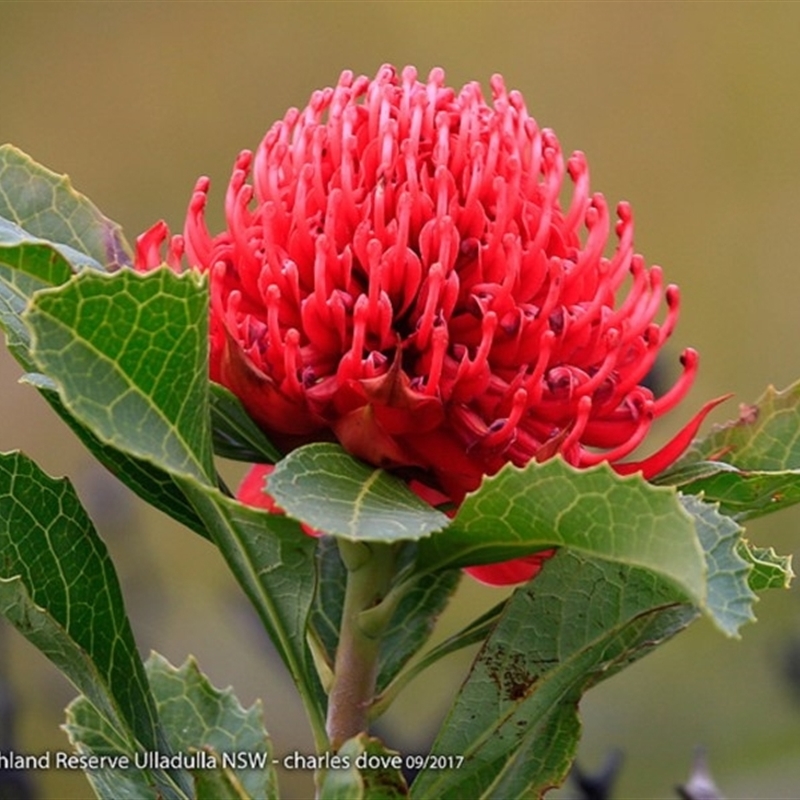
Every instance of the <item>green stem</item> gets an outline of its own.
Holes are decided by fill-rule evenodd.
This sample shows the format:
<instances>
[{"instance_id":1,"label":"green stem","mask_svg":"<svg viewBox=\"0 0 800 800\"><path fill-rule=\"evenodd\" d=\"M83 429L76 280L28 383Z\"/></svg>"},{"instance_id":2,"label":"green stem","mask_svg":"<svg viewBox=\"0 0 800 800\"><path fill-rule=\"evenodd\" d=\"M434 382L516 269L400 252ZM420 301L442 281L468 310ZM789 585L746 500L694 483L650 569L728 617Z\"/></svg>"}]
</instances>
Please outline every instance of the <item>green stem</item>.
<instances>
[{"instance_id":1,"label":"green stem","mask_svg":"<svg viewBox=\"0 0 800 800\"><path fill-rule=\"evenodd\" d=\"M348 571L341 625L328 706L327 732L333 748L337 749L347 740L367 730L370 710L375 694L381 637L389 620L385 614L380 619L370 618L368 626L361 614L380 603L388 591L395 568L395 550L391 545L373 542L367 543L350 542L340 538L338 545L342 559Z\"/></svg>"}]
</instances>

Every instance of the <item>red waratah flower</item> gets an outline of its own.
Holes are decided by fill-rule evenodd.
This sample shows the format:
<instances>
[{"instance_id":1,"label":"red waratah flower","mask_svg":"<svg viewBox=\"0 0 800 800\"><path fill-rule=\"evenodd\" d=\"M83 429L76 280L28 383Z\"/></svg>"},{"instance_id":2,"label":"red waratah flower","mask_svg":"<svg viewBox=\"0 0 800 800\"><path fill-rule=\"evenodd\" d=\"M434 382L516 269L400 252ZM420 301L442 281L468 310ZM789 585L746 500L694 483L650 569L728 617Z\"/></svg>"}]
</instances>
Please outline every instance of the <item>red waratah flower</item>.
<instances>
[{"instance_id":1,"label":"red waratah flower","mask_svg":"<svg viewBox=\"0 0 800 800\"><path fill-rule=\"evenodd\" d=\"M645 438L654 420L671 409L686 395L697 370L697 352L687 348L681 357L684 371L672 388L658 399L642 382L677 322L679 289L663 284L662 271L633 252L633 216L627 203L617 206L616 249L605 257L611 222L604 196L590 193L586 158L578 151L564 161L556 136L529 117L520 92L508 92L500 75L491 79L493 102L488 106L475 82L457 92L444 84L444 71L434 68L425 84L409 66L400 74L384 65L373 80L344 72L336 87L315 92L303 112L293 108L271 128L254 154L245 150L238 156L225 199L227 230L211 237L203 220L210 180L201 177L192 198L183 236L170 239L166 261L177 270L184 252L191 267L209 273L211 298L210 377L232 390L271 439L284 450L312 441L334 439L355 456L380 467L397 468L456 504L508 461L518 465L559 455L578 468L608 461L619 474L655 475L677 459L717 401L709 402L665 447L642 461L622 462ZM168 230L162 221L138 238L136 267L142 271L159 265ZM505 583L525 579L539 569L541 554L525 561L476 569L482 580ZM559 200L566 173L574 184L567 208Z\"/></svg>"}]
</instances>

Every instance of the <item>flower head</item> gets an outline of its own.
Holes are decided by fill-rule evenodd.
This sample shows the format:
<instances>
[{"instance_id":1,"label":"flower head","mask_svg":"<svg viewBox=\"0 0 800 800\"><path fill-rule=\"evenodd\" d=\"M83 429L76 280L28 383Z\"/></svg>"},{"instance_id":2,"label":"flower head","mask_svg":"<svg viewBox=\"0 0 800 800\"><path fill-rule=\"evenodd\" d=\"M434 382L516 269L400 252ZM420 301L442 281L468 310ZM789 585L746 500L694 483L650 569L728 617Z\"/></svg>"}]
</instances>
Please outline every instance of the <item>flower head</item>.
<instances>
[{"instance_id":1,"label":"flower head","mask_svg":"<svg viewBox=\"0 0 800 800\"><path fill-rule=\"evenodd\" d=\"M677 322L680 298L677 286L665 286L661 270L633 252L633 213L626 202L617 207L615 251L606 255L612 221L604 196L590 193L587 159L578 151L565 160L553 131L538 128L519 92L507 90L500 75L491 79L492 104L486 102L476 82L454 91L437 68L421 83L414 69L383 66L373 80L345 71L335 87L314 92L305 110L291 109L271 128L254 154L245 150L238 156L225 198L226 230L211 237L203 220L210 182L202 177L196 185L183 235L171 239L166 260L177 269L184 250L190 266L209 273L211 289L211 378L235 392L253 418L284 450L312 440L334 439L354 455L381 467L402 468L456 503L507 462L519 465L560 454L576 468L607 461L621 474L640 471L648 478L680 456L715 401L708 404L662 450L639 462L621 461L644 440L653 422L684 398L697 371L697 353L689 348L682 355L683 372L673 387L658 399L642 382ZM138 239L137 268L158 265L168 230L161 222ZM567 175L573 184L569 203L561 206L562 186Z\"/></svg>"}]
</instances>

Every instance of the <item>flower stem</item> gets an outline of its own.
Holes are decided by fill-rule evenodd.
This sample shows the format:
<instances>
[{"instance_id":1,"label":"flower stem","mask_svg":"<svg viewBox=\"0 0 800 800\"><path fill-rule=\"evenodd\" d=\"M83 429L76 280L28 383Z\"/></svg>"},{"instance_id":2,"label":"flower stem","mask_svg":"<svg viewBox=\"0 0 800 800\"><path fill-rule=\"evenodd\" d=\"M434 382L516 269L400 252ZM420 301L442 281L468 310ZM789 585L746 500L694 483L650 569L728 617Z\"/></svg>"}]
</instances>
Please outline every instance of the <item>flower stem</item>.
<instances>
[{"instance_id":1,"label":"flower stem","mask_svg":"<svg viewBox=\"0 0 800 800\"><path fill-rule=\"evenodd\" d=\"M395 568L395 549L389 544L352 542L340 539L338 543L340 554L348 572L338 646L335 660L333 681L329 697L327 723L327 730L332 748L337 749L348 739L367 730L370 706L374 700L381 638L388 622L388 615L371 616L367 625L362 613L375 607L385 596L388 591Z\"/></svg>"}]
</instances>

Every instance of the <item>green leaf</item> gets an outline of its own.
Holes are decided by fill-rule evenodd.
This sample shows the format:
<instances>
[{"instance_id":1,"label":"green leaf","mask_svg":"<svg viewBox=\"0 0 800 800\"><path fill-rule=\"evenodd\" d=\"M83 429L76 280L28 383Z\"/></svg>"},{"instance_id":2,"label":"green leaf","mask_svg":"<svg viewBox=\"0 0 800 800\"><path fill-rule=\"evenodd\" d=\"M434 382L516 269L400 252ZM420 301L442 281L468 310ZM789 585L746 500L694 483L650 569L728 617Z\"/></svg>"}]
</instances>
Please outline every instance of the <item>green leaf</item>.
<instances>
[{"instance_id":1,"label":"green leaf","mask_svg":"<svg viewBox=\"0 0 800 800\"><path fill-rule=\"evenodd\" d=\"M757 598L749 583L750 564L742 556L738 550L744 530L728 517L720 513L716 505L705 503L696 497L682 496L681 503L694 519L696 530L704 551L708 568L706 608L716 625L730 636L738 636L738 630L744 623L756 621L752 608Z\"/></svg>"},{"instance_id":2,"label":"green leaf","mask_svg":"<svg viewBox=\"0 0 800 800\"><path fill-rule=\"evenodd\" d=\"M32 356L42 372L57 382L64 407L101 441L177 476L187 476L209 484L215 482L207 398L207 292L192 272L180 277L165 268L143 276L126 270L110 277L100 273L82 273L61 287L38 292L22 318L33 334Z\"/></svg>"},{"instance_id":3,"label":"green leaf","mask_svg":"<svg viewBox=\"0 0 800 800\"><path fill-rule=\"evenodd\" d=\"M39 248L45 248L55 253L71 267L73 272L85 268L100 270L102 266L89 255L66 244L62 244L32 234L14 222L0 215L0 247L7 251L20 250L27 252L33 251Z\"/></svg>"},{"instance_id":4,"label":"green leaf","mask_svg":"<svg viewBox=\"0 0 800 800\"><path fill-rule=\"evenodd\" d=\"M378 666L377 691L382 692L394 679L413 655L419 651L428 639L438 618L449 602L460 580L461 571L454 570L420 576L399 602L382 637ZM317 556L319 582L312 609L311 624L324 648L324 654L328 663L332 668L337 647L347 579L347 571L340 558L335 538L324 536L318 541Z\"/></svg>"},{"instance_id":5,"label":"green leaf","mask_svg":"<svg viewBox=\"0 0 800 800\"><path fill-rule=\"evenodd\" d=\"M367 766L360 769L364 785L364 800L397 800L408 797L408 788L405 780L401 772L402 756L395 751L389 749L378 739L373 737L367 738L363 734L357 738L360 742L363 749L361 757ZM356 755L356 764L360 758Z\"/></svg>"},{"instance_id":6,"label":"green leaf","mask_svg":"<svg viewBox=\"0 0 800 800\"><path fill-rule=\"evenodd\" d=\"M190 658L177 670L160 655L152 654L146 665L149 679L172 750L177 753L191 753L204 749L216 762L216 769L190 769L196 781L198 798L250 797L265 800L277 799L277 777L273 766L271 742L264 728L262 709L259 701L248 709L243 708L230 688L223 691L214 688L200 671L194 659Z\"/></svg>"},{"instance_id":7,"label":"green leaf","mask_svg":"<svg viewBox=\"0 0 800 800\"><path fill-rule=\"evenodd\" d=\"M0 218L0 327L6 332L9 349L26 370L32 370L34 366L30 356L30 333L20 318L35 290L61 285L73 275L70 264L61 253L48 243L43 243L27 234L16 226Z\"/></svg>"},{"instance_id":8,"label":"green leaf","mask_svg":"<svg viewBox=\"0 0 800 800\"><path fill-rule=\"evenodd\" d=\"M217 454L226 458L250 462L265 463L274 463L282 458L282 454L266 437L247 413L238 398L222 385L211 382L210 387L210 396L213 430L214 449Z\"/></svg>"},{"instance_id":9,"label":"green leaf","mask_svg":"<svg viewBox=\"0 0 800 800\"><path fill-rule=\"evenodd\" d=\"M96 711L132 751L154 749L164 742L141 660L138 655L115 573L107 552L68 481L51 478L20 453L0 454L0 609L10 622L54 663L91 702ZM166 796L177 796L171 777L158 773L150 781L156 781Z\"/></svg>"},{"instance_id":10,"label":"green leaf","mask_svg":"<svg viewBox=\"0 0 800 800\"><path fill-rule=\"evenodd\" d=\"M434 745L433 753L465 756L460 768L446 774L426 770L412 788L412 796L496 798L538 796L563 780L574 757L580 728L576 705L586 690L641 656L687 625L698 611L685 603L686 593L662 573L647 566L616 563L565 549L548 561L537 578L516 592L503 608ZM751 566L741 554L741 528L712 505L691 496L679 499L694 522L707 566L707 612L723 631L734 636L742 624L753 619L752 608L755 596L748 582Z\"/></svg>"},{"instance_id":11,"label":"green leaf","mask_svg":"<svg viewBox=\"0 0 800 800\"><path fill-rule=\"evenodd\" d=\"M152 766L173 763L173 769L186 769L194 780L194 799L199 800L248 800L274 800L277 796L277 780L273 765L271 743L264 728L260 703L244 710L230 688L222 692L212 686L191 658L179 669L174 668L161 656L153 654L145 666L167 736L169 750L148 750L146 765L137 760L136 753L83 695L68 706L66 730L71 741L81 755L90 758L106 757L114 760L100 768L87 770L87 777L102 800L148 800L160 797L149 773ZM129 764L122 766L120 758L127 758Z\"/></svg>"},{"instance_id":12,"label":"green leaf","mask_svg":"<svg viewBox=\"0 0 800 800\"><path fill-rule=\"evenodd\" d=\"M388 750L380 740L361 734L344 743L336 753L342 760L347 759L348 766L327 770L324 774L319 793L320 800L401 800L408 797L408 789L401 772L402 756L394 751Z\"/></svg>"},{"instance_id":13,"label":"green leaf","mask_svg":"<svg viewBox=\"0 0 800 800\"><path fill-rule=\"evenodd\" d=\"M536 551L554 547L565 547L588 556L648 569L668 580L700 607L705 607L705 561L691 518L680 504L677 493L671 489L653 487L639 476L619 477L605 464L592 469L576 470L557 458L540 464L534 462L521 469L509 464L492 477L484 479L480 488L466 497L450 527L419 543L419 568L429 570L493 563L528 555Z\"/></svg>"},{"instance_id":14,"label":"green leaf","mask_svg":"<svg viewBox=\"0 0 800 800\"><path fill-rule=\"evenodd\" d=\"M4 246L4 221L0 219L0 328L6 330L10 352L27 371L36 369L30 353L31 342L30 333L20 317L35 291L65 284L73 274L69 263L52 246L37 243L33 238L19 246ZM204 527L192 508L168 474L148 462L130 457L117 449L100 441L93 433L68 412L58 397L57 386L52 380L38 373L29 372L22 380L38 388L45 399L71 428L100 462L141 497L199 534L208 537ZM28 237L24 232L13 241Z\"/></svg>"},{"instance_id":15,"label":"green leaf","mask_svg":"<svg viewBox=\"0 0 800 800\"><path fill-rule=\"evenodd\" d=\"M413 540L428 536L448 524L447 517L420 499L400 480L380 469L369 466L349 455L337 444L319 443L298 448L277 464L268 481L268 491L287 514L321 531L352 540L386 542Z\"/></svg>"},{"instance_id":16,"label":"green leaf","mask_svg":"<svg viewBox=\"0 0 800 800\"><path fill-rule=\"evenodd\" d=\"M704 438L696 441L677 464L657 478L657 484L678 486L683 493L703 495L706 500L720 502L720 511L741 521L774 512L800 502L800 381L780 393L771 387L752 405L742 405L738 420L716 428Z\"/></svg>"},{"instance_id":17,"label":"green leaf","mask_svg":"<svg viewBox=\"0 0 800 800\"><path fill-rule=\"evenodd\" d=\"M235 774L231 770L219 768L217 769L199 769L192 772L195 782L195 800L251 800L252 796L245 791ZM209 756L214 757L219 757L209 750Z\"/></svg>"},{"instance_id":18,"label":"green leaf","mask_svg":"<svg viewBox=\"0 0 800 800\"><path fill-rule=\"evenodd\" d=\"M318 581L311 611L310 626L315 632L323 649L325 658L332 669L338 644L347 578L347 571L341 559L335 537L323 536L318 539L316 554Z\"/></svg>"},{"instance_id":19,"label":"green leaf","mask_svg":"<svg viewBox=\"0 0 800 800\"><path fill-rule=\"evenodd\" d=\"M306 628L315 591L316 577L314 562L315 539L305 535L296 521L241 504L216 490L188 479L180 479L179 484L206 526L237 580L253 604L304 700L318 747L323 750L327 743L324 724L325 697L314 668L310 651L306 641Z\"/></svg>"},{"instance_id":20,"label":"green leaf","mask_svg":"<svg viewBox=\"0 0 800 800\"><path fill-rule=\"evenodd\" d=\"M209 533L180 487L169 473L157 467L148 461L130 456L115 447L101 441L84 425L67 411L60 399L57 391L39 386L40 393L55 411L103 466L145 501L205 538L209 538ZM25 380L32 383L31 376L26 376Z\"/></svg>"},{"instance_id":21,"label":"green leaf","mask_svg":"<svg viewBox=\"0 0 800 800\"><path fill-rule=\"evenodd\" d=\"M659 476L655 484L674 486L684 494L701 495L707 500L719 503L721 512L739 521L744 521L778 511L800 502L800 470L765 471L761 470L741 470L728 463L702 461L683 465Z\"/></svg>"},{"instance_id":22,"label":"green leaf","mask_svg":"<svg viewBox=\"0 0 800 800\"><path fill-rule=\"evenodd\" d=\"M135 752L112 724L107 721L83 694L67 705L64 730L82 762L84 773L99 800L162 800L157 787L148 770L135 768ZM108 761L100 761L104 756Z\"/></svg>"},{"instance_id":23,"label":"green leaf","mask_svg":"<svg viewBox=\"0 0 800 800\"><path fill-rule=\"evenodd\" d=\"M461 575L460 570L446 570L438 573L423 575L414 584L412 588L401 600L382 639L377 682L377 692L383 691L400 672L410 658L420 650L430 637L437 620L449 603L459 583Z\"/></svg>"},{"instance_id":24,"label":"green leaf","mask_svg":"<svg viewBox=\"0 0 800 800\"><path fill-rule=\"evenodd\" d=\"M360 772L355 765L355 760L359 754L363 752L363 736L346 741L337 752L337 764L342 763L346 765L326 770L323 776L318 794L319 800L365 800L364 785Z\"/></svg>"},{"instance_id":25,"label":"green leaf","mask_svg":"<svg viewBox=\"0 0 800 800\"><path fill-rule=\"evenodd\" d=\"M60 667L70 679L109 719L128 726L143 745L154 748L158 739L155 711L124 607L116 575L107 552L67 479L52 479L21 453L0 454L0 551L2 555L1 592L3 612L19 630Z\"/></svg>"},{"instance_id":26,"label":"green leaf","mask_svg":"<svg viewBox=\"0 0 800 800\"><path fill-rule=\"evenodd\" d=\"M771 548L758 547L742 539L739 543L739 555L753 567L749 574L749 585L753 591L758 592L773 588L788 589L794 576L792 568L792 556L780 556Z\"/></svg>"},{"instance_id":27,"label":"green leaf","mask_svg":"<svg viewBox=\"0 0 800 800\"><path fill-rule=\"evenodd\" d=\"M790 469L800 469L800 381L782 391L777 391L771 385L753 405L742 405L738 419L716 428L703 439L695 441L679 463L686 464L701 460L714 461L722 460L736 467L747 470L780 471Z\"/></svg>"},{"instance_id":28,"label":"green leaf","mask_svg":"<svg viewBox=\"0 0 800 800\"><path fill-rule=\"evenodd\" d=\"M12 145L2 145L0 149L0 216L12 221L36 237L73 248L92 257L98 263L110 272L131 263L131 251L118 225L105 217L86 197L74 190L67 176L59 175L42 166Z\"/></svg>"},{"instance_id":29,"label":"green leaf","mask_svg":"<svg viewBox=\"0 0 800 800\"><path fill-rule=\"evenodd\" d=\"M639 658L689 624L698 612L680 601L680 595L671 584L648 569L590 558L581 553L562 550L546 563L539 577L513 594L479 654L433 746L433 755L464 757L457 769L424 769L412 786L411 797L420 799L538 797L564 780L575 754L580 726L577 714L577 702L587 689Z\"/></svg>"}]
</instances>

